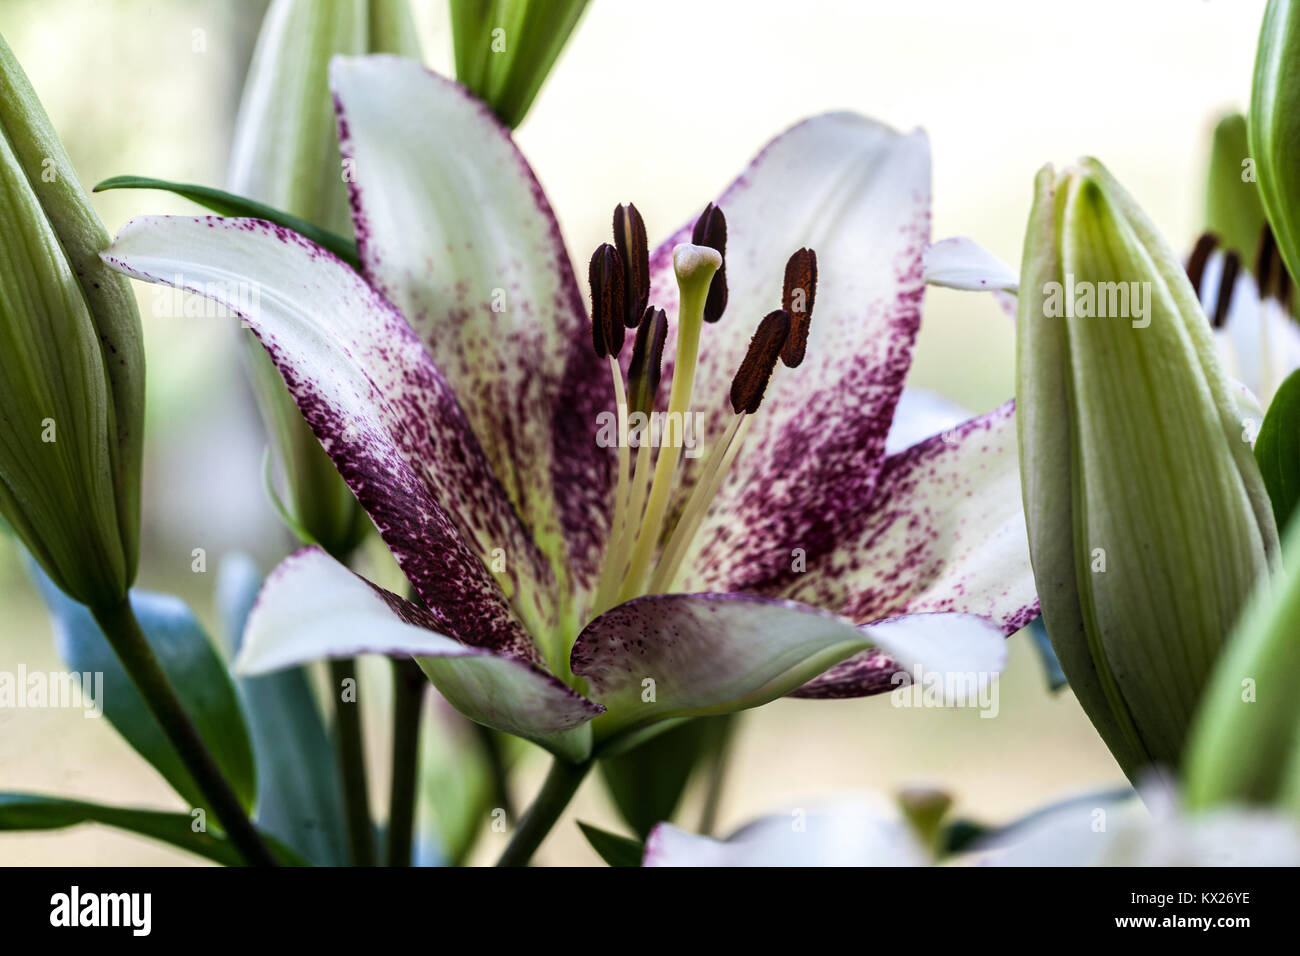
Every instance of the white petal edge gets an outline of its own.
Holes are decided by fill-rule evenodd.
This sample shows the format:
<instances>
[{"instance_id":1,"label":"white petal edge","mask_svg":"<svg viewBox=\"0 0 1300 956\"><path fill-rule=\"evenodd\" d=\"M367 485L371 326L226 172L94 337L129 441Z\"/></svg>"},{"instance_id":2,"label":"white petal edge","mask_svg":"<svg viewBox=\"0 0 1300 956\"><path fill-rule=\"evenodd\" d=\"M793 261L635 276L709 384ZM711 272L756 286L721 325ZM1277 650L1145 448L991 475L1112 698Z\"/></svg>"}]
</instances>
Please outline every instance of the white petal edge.
<instances>
[{"instance_id":1,"label":"white petal edge","mask_svg":"<svg viewBox=\"0 0 1300 956\"><path fill-rule=\"evenodd\" d=\"M952 237L930 244L923 254L923 277L926 284L967 291L997 291L1018 293L1019 275L1015 270L970 238L964 237Z\"/></svg>"}]
</instances>

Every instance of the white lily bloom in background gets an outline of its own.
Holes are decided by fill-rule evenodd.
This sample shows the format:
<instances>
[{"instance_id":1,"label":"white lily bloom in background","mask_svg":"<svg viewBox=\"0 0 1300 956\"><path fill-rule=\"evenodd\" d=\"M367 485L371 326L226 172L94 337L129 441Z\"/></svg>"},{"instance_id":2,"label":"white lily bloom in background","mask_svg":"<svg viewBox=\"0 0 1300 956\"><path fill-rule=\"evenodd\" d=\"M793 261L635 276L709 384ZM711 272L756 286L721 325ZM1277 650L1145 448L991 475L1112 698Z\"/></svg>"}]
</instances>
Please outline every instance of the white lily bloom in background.
<instances>
[{"instance_id":1,"label":"white lily bloom in background","mask_svg":"<svg viewBox=\"0 0 1300 956\"><path fill-rule=\"evenodd\" d=\"M929 234L929 149L923 133L901 134L851 113L815 117L778 136L703 215L649 254L635 209L619 207L617 245L601 247L591 265L597 322L590 322L550 204L504 127L462 88L405 60L338 57L331 72L363 273L359 274L301 236L256 220L150 216L127 224L104 259L134 278L181 285L231 306L240 282L260 289L260 310L245 317L278 366L304 415L410 580L418 603L376 588L314 548L297 553L272 573L250 618L238 665L246 674L364 652L416 657L447 699L473 720L535 741L571 762L613 751L665 719L738 710L784 695L857 696L888 690L901 667L986 675L1001 669L1004 637L1037 616L1018 488L1014 417L1010 403L891 456L884 448L920 321L921 255ZM625 411L622 317L647 331L631 391L656 378L646 350L677 355L662 371L672 390L653 407L698 417L704 455L679 465L683 449L666 445L632 472L626 448L601 445L601 416Z\"/></svg>"},{"instance_id":2,"label":"white lily bloom in background","mask_svg":"<svg viewBox=\"0 0 1300 956\"><path fill-rule=\"evenodd\" d=\"M1143 787L1143 799L1117 799L1110 793L1068 799L996 830L955 855L937 861L908 820L866 800L842 800L823 809L769 815L750 823L723 840L692 834L666 822L655 827L644 845L643 866L921 866L937 864L1004 866L1300 866L1300 823L1286 814L1256 809L1231 808L1193 815L1180 811L1172 794L1158 787Z\"/></svg>"},{"instance_id":3,"label":"white lily bloom in background","mask_svg":"<svg viewBox=\"0 0 1300 956\"><path fill-rule=\"evenodd\" d=\"M1300 331L1287 306L1290 295L1289 279L1267 228L1253 273L1246 270L1235 253L1217 248L1217 238L1207 233L1201 237L1188 260L1188 272L1201 303L1214 328L1214 338L1227 373L1246 385L1266 409L1283 380L1300 365ZM1225 295L1225 276L1228 284Z\"/></svg>"},{"instance_id":4,"label":"white lily bloom in background","mask_svg":"<svg viewBox=\"0 0 1300 956\"><path fill-rule=\"evenodd\" d=\"M724 840L691 833L667 822L657 825L646 840L642 865L646 867L855 866L925 866L931 864L930 854L907 824L885 808L864 799L845 799L822 807L793 809L788 813L765 816L742 827Z\"/></svg>"}]
</instances>

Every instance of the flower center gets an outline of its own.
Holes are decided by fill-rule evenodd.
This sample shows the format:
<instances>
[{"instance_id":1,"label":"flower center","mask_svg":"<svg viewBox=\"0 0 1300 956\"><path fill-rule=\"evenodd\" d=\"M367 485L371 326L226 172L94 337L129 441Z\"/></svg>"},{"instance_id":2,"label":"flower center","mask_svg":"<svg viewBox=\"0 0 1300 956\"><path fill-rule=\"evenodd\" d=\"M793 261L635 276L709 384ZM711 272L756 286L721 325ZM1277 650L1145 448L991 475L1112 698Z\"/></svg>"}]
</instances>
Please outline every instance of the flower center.
<instances>
[{"instance_id":1,"label":"flower center","mask_svg":"<svg viewBox=\"0 0 1300 956\"><path fill-rule=\"evenodd\" d=\"M664 593L672 587L694 539L737 455L779 360L791 368L803 362L817 279L816 254L803 248L792 255L785 269L782 306L761 319L729 391L734 415L708 455L675 522L668 524L668 508L674 491L683 480L681 462L703 327L720 319L728 303L725 262L726 224L722 210L710 203L694 226L692 240L673 249L673 263L680 293L674 371L665 414L655 412L668 324L667 314L649 303L648 248L643 220L630 203L614 210L614 244L602 244L590 261L593 346L598 356L608 359L617 409L618 439L617 481L609 542L591 613L593 618L618 603L646 594ZM628 327L637 328L626 384L618 359ZM645 424L661 420L664 428L640 428L634 464L628 442L630 414Z\"/></svg>"}]
</instances>

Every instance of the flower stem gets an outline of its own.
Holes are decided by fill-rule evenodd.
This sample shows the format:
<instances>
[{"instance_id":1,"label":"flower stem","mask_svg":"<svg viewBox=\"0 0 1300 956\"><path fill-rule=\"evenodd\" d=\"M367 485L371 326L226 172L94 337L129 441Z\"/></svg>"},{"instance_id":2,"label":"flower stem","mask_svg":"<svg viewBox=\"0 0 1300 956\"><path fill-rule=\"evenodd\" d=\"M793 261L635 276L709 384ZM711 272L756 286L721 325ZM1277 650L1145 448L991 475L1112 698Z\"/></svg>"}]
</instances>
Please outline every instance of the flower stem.
<instances>
[{"instance_id":1,"label":"flower stem","mask_svg":"<svg viewBox=\"0 0 1300 956\"><path fill-rule=\"evenodd\" d=\"M356 672L354 658L330 660L329 666L335 710L335 735L347 822L352 863L358 866L374 866L376 862L366 776L359 705L357 700L346 702L342 700L341 689L347 680L356 686Z\"/></svg>"},{"instance_id":2,"label":"flower stem","mask_svg":"<svg viewBox=\"0 0 1300 956\"><path fill-rule=\"evenodd\" d=\"M92 609L92 613L126 671L181 758L187 770L210 804L227 837L250 865L275 867L278 863L243 809L237 797L189 716L142 630L128 599L124 599L117 607Z\"/></svg>"},{"instance_id":3,"label":"flower stem","mask_svg":"<svg viewBox=\"0 0 1300 956\"><path fill-rule=\"evenodd\" d=\"M390 867L407 867L411 865L419 764L419 739L425 691L429 681L413 659L393 659L394 695L392 757L392 772L387 840L387 860Z\"/></svg>"},{"instance_id":4,"label":"flower stem","mask_svg":"<svg viewBox=\"0 0 1300 956\"><path fill-rule=\"evenodd\" d=\"M524 816L496 865L502 867L527 865L533 854L551 830L573 797L592 764L590 760L575 764L556 758L538 795Z\"/></svg>"}]
</instances>

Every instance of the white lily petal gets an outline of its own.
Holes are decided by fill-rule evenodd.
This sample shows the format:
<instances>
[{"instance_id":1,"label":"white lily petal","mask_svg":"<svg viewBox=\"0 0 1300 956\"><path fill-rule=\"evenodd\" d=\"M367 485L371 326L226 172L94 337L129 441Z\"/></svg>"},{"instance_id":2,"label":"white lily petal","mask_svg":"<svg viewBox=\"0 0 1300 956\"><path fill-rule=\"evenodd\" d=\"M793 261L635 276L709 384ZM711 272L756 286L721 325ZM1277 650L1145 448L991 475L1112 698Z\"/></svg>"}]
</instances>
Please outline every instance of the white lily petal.
<instances>
[{"instance_id":1,"label":"white lily petal","mask_svg":"<svg viewBox=\"0 0 1300 956\"><path fill-rule=\"evenodd\" d=\"M904 388L897 406L886 442L885 451L887 455L893 455L925 439L956 427L971 417L969 411L947 398L933 391L917 388Z\"/></svg>"},{"instance_id":2,"label":"white lily petal","mask_svg":"<svg viewBox=\"0 0 1300 956\"><path fill-rule=\"evenodd\" d=\"M585 306L555 219L539 183L502 124L462 86L432 74L415 63L391 57L337 58L333 61L330 80L337 98L343 155L355 173L351 186L359 249L367 278L407 316L455 391L499 480L556 567L573 573L580 587L599 570L613 454L596 444L596 414L614 407L609 369L592 351Z\"/></svg>"},{"instance_id":3,"label":"white lily petal","mask_svg":"<svg viewBox=\"0 0 1300 956\"><path fill-rule=\"evenodd\" d=\"M643 867L701 867L926 866L930 857L903 822L862 801L844 802L818 809L794 809L790 814L768 816L752 822L723 841L694 834L667 823L657 825L646 840Z\"/></svg>"},{"instance_id":4,"label":"white lily petal","mask_svg":"<svg viewBox=\"0 0 1300 956\"><path fill-rule=\"evenodd\" d=\"M880 472L886 436L911 358L923 293L920 256L929 238L930 152L924 132L900 133L861 115L834 113L806 119L769 143L717 201L728 222L725 259L729 297L724 316L703 329L692 406L705 418L701 437L706 445L719 436L733 415L725 397L759 319L781 303L786 261L801 246L817 251L817 283L805 359L797 368L777 368L729 479L723 484L687 558L710 591L743 590L788 570L790 548L803 548L810 556L830 548L838 535L855 524ZM651 260L651 302L674 313L679 297L670 261L673 244L691 239L691 223L658 248ZM674 355L675 325L664 354ZM688 481L679 489L678 504L689 489Z\"/></svg>"},{"instance_id":5,"label":"white lily petal","mask_svg":"<svg viewBox=\"0 0 1300 956\"><path fill-rule=\"evenodd\" d=\"M1169 810L1148 812L1136 800L1116 806L1074 801L1036 817L1030 823L1013 829L981 848L982 863L995 866L1139 866L1147 867L1202 866L1300 866L1300 825L1290 816L1259 809L1228 809L1188 816Z\"/></svg>"},{"instance_id":6,"label":"white lily petal","mask_svg":"<svg viewBox=\"0 0 1300 956\"><path fill-rule=\"evenodd\" d=\"M924 280L927 284L961 290L1018 292L1019 273L973 240L966 237L953 237L930 244L923 254Z\"/></svg>"},{"instance_id":7,"label":"white lily petal","mask_svg":"<svg viewBox=\"0 0 1300 956\"><path fill-rule=\"evenodd\" d=\"M297 234L257 220L208 217L141 217L125 225L103 257L114 268L145 281L169 284L209 297L247 321L280 370L303 415L430 609L465 643L534 655L534 644L514 612L545 621L553 609L554 576L494 478L449 385L401 315L350 268ZM499 583L487 569L497 548L511 556ZM509 606L501 582L517 597Z\"/></svg>"},{"instance_id":8,"label":"white lily petal","mask_svg":"<svg viewBox=\"0 0 1300 956\"><path fill-rule=\"evenodd\" d=\"M594 728L599 739L607 738L669 718L727 713L760 705L797 689L834 664L860 651L875 648L907 669L986 677L1000 671L1005 661L1005 644L998 626L969 615L932 614L878 622L858 629L847 619L803 605L744 594L663 594L629 601L600 616L582 631L572 651L572 672L587 679L591 698L608 708Z\"/></svg>"},{"instance_id":9,"label":"white lily petal","mask_svg":"<svg viewBox=\"0 0 1300 956\"><path fill-rule=\"evenodd\" d=\"M443 696L470 719L502 731L530 739L568 757L581 759L589 745L572 732L600 713L602 709L523 659L470 647L436 631L430 615L418 606L369 583L314 547L292 554L268 576L247 623L241 649L234 666L242 674L255 675L316 660L370 654L416 658Z\"/></svg>"}]
</instances>

